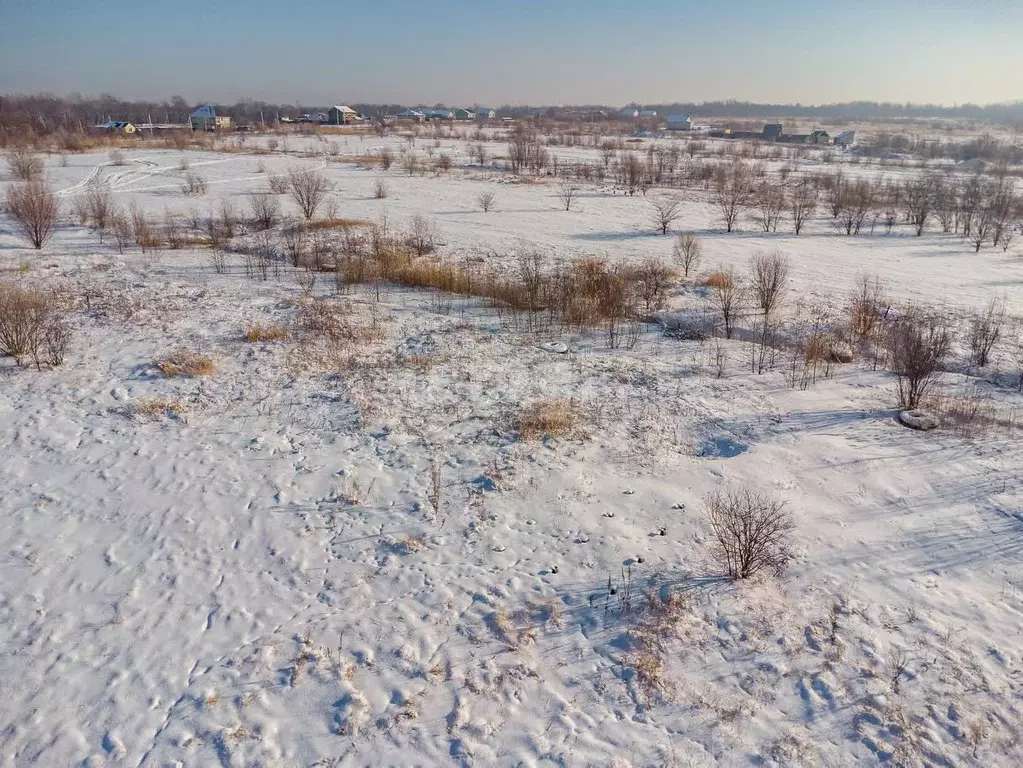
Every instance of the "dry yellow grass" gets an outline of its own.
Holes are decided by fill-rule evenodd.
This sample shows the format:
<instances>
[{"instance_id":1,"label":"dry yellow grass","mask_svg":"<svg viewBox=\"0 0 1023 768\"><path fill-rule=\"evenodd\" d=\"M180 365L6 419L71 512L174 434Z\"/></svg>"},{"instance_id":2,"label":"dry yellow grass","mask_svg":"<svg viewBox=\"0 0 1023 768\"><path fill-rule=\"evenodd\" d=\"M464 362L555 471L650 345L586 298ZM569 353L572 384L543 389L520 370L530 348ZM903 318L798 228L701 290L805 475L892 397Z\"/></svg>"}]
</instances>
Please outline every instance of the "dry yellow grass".
<instances>
[{"instance_id":1,"label":"dry yellow grass","mask_svg":"<svg viewBox=\"0 0 1023 768\"><path fill-rule=\"evenodd\" d=\"M350 218L332 218L310 221L303 225L306 230L343 229L348 229L360 227L370 227L375 226L373 222L367 220Z\"/></svg>"},{"instance_id":2,"label":"dry yellow grass","mask_svg":"<svg viewBox=\"0 0 1023 768\"><path fill-rule=\"evenodd\" d=\"M180 350L172 353L153 362L157 368L165 377L171 378L181 376L209 376L215 371L215 364L210 357L184 350Z\"/></svg>"},{"instance_id":3,"label":"dry yellow grass","mask_svg":"<svg viewBox=\"0 0 1023 768\"><path fill-rule=\"evenodd\" d=\"M243 333L244 341L252 343L259 342L284 340L288 339L290 335L290 331L288 327L282 324L264 324L257 321L246 326Z\"/></svg>"},{"instance_id":4,"label":"dry yellow grass","mask_svg":"<svg viewBox=\"0 0 1023 768\"><path fill-rule=\"evenodd\" d=\"M518 431L522 440L534 440L562 435L570 431L576 423L577 419L574 404L571 400L559 399L549 399L535 402L523 410L518 419Z\"/></svg>"},{"instance_id":5,"label":"dry yellow grass","mask_svg":"<svg viewBox=\"0 0 1023 768\"><path fill-rule=\"evenodd\" d=\"M705 286L712 288L727 288L731 286L731 278L725 273L718 271L714 271L708 275L705 281Z\"/></svg>"},{"instance_id":6,"label":"dry yellow grass","mask_svg":"<svg viewBox=\"0 0 1023 768\"><path fill-rule=\"evenodd\" d=\"M182 416L187 409L184 403L177 399L159 396L139 398L135 403L134 410L136 414L151 418L170 416Z\"/></svg>"}]
</instances>

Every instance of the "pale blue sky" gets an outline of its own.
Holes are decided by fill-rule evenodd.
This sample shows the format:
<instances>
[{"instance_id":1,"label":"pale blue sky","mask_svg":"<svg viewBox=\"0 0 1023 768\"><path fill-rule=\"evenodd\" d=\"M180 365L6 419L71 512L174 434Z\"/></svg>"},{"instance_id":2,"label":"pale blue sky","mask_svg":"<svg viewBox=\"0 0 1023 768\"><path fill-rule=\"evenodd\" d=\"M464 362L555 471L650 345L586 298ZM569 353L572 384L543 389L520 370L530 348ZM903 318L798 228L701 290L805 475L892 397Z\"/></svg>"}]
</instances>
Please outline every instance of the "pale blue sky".
<instances>
[{"instance_id":1,"label":"pale blue sky","mask_svg":"<svg viewBox=\"0 0 1023 768\"><path fill-rule=\"evenodd\" d=\"M506 0L278 0L0 0L0 92L111 93L121 97L161 99L177 93L192 101L232 101L244 97L289 103L324 104L340 102L547 104L699 101L729 98L767 102L833 102L859 99L950 103L1023 100L1023 0L839 0L794 2L659 0Z\"/></svg>"}]
</instances>

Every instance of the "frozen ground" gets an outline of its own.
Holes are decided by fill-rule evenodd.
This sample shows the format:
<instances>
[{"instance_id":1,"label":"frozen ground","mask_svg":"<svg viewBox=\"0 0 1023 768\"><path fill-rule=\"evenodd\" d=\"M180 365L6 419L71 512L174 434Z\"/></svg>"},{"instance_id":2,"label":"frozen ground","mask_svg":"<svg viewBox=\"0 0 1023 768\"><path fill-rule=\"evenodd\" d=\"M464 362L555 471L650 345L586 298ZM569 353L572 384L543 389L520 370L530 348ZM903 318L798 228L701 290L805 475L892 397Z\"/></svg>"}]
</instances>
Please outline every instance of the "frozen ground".
<instances>
[{"instance_id":1,"label":"frozen ground","mask_svg":"<svg viewBox=\"0 0 1023 768\"><path fill-rule=\"evenodd\" d=\"M862 765L1015 766L1023 762L1023 479L1019 433L1002 429L970 441L946 432L917 433L894 423L892 377L853 363L806 391L789 388L782 370L752 375L743 343L728 342L722 379L711 344L670 340L648 325L634 350L607 350L597 334L562 336L570 354L553 354L479 304L393 287L343 296L357 322L378 332L341 365L326 365L294 342L243 343L240 330L252 320L289 322L302 293L291 269L264 283L246 278L239 255L218 275L202 249L119 255L88 230L66 225L41 255L24 248L0 222L2 276L94 298L74 313L79 336L65 367L37 373L0 360L0 516L0 766L693 765ZM476 254L512 269L515 250L540 248L552 259L589 255L670 258L670 239L649 234L647 202L587 187L574 211L559 211L554 187L478 170L415 178L330 162L339 215L402 226L418 212L438 222L446 255ZM863 270L880 273L896 297L970 310L1003 291L1013 314L1023 313L1023 259L988 247L979 254L943 235L844 238L818 221L802 236L715 233L715 211L695 194L680 225L705 234L708 268L720 262L741 267L755 250L780 248L793 259L793 302L810 293L841 298ZM264 176L323 158L189 152L189 165L210 184L203 198L181 195L180 153L142 151L117 168L97 154L48 161L47 178L69 198L89 180L108 180L119 202L184 214L229 199L243 213L248 191L265 188ZM796 519L796 560L784 576L735 585L719 578L700 501L713 488L747 482L786 499ZM650 691L637 678L633 632L646 621L646 594L684 594L687 604L666 634L661 687ZM582 418L570 436L531 443L518 438L513 424L523 405L550 397L573 397ZM213 356L217 371L202 379L164 379L153 370L153 359L180 346ZM143 418L136 406L153 395L176 398L187 408L181 417ZM976 377L1002 408L1018 408L1021 396ZM670 307L699 305L699 292L679 286ZM497 190L496 211L473 210L480 189ZM369 155L382 140L365 138L342 151ZM371 195L382 174L392 193L382 202ZM326 277L314 292L331 295Z\"/></svg>"}]
</instances>

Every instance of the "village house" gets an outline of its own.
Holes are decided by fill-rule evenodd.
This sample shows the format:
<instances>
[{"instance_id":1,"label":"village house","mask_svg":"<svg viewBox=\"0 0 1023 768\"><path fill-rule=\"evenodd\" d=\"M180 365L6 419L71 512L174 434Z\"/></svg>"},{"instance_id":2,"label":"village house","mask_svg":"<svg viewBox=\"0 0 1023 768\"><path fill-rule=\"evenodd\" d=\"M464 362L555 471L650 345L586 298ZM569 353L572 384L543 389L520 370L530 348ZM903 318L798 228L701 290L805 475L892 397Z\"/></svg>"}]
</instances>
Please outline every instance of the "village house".
<instances>
[{"instance_id":1,"label":"village house","mask_svg":"<svg viewBox=\"0 0 1023 768\"><path fill-rule=\"evenodd\" d=\"M218 115L214 106L206 104L198 107L190 114L189 121L192 130L203 130L207 131L226 130L231 128L231 116Z\"/></svg>"},{"instance_id":2,"label":"village house","mask_svg":"<svg viewBox=\"0 0 1023 768\"><path fill-rule=\"evenodd\" d=\"M359 118L357 111L345 105L335 105L328 110L326 123L332 125L346 125L357 121Z\"/></svg>"}]
</instances>

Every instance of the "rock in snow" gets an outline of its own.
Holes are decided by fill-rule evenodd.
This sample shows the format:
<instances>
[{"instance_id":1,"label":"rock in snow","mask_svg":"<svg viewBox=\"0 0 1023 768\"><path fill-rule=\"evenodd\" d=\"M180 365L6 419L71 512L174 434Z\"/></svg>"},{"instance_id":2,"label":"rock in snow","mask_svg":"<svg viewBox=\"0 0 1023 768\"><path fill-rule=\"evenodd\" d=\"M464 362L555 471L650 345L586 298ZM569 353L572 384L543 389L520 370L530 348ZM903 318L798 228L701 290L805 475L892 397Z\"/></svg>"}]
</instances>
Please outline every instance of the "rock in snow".
<instances>
[{"instance_id":1,"label":"rock in snow","mask_svg":"<svg viewBox=\"0 0 1023 768\"><path fill-rule=\"evenodd\" d=\"M915 409L901 412L898 417L900 422L904 425L913 429L925 431L929 431L937 428L940 424L939 418L934 414L928 411L920 409Z\"/></svg>"}]
</instances>

